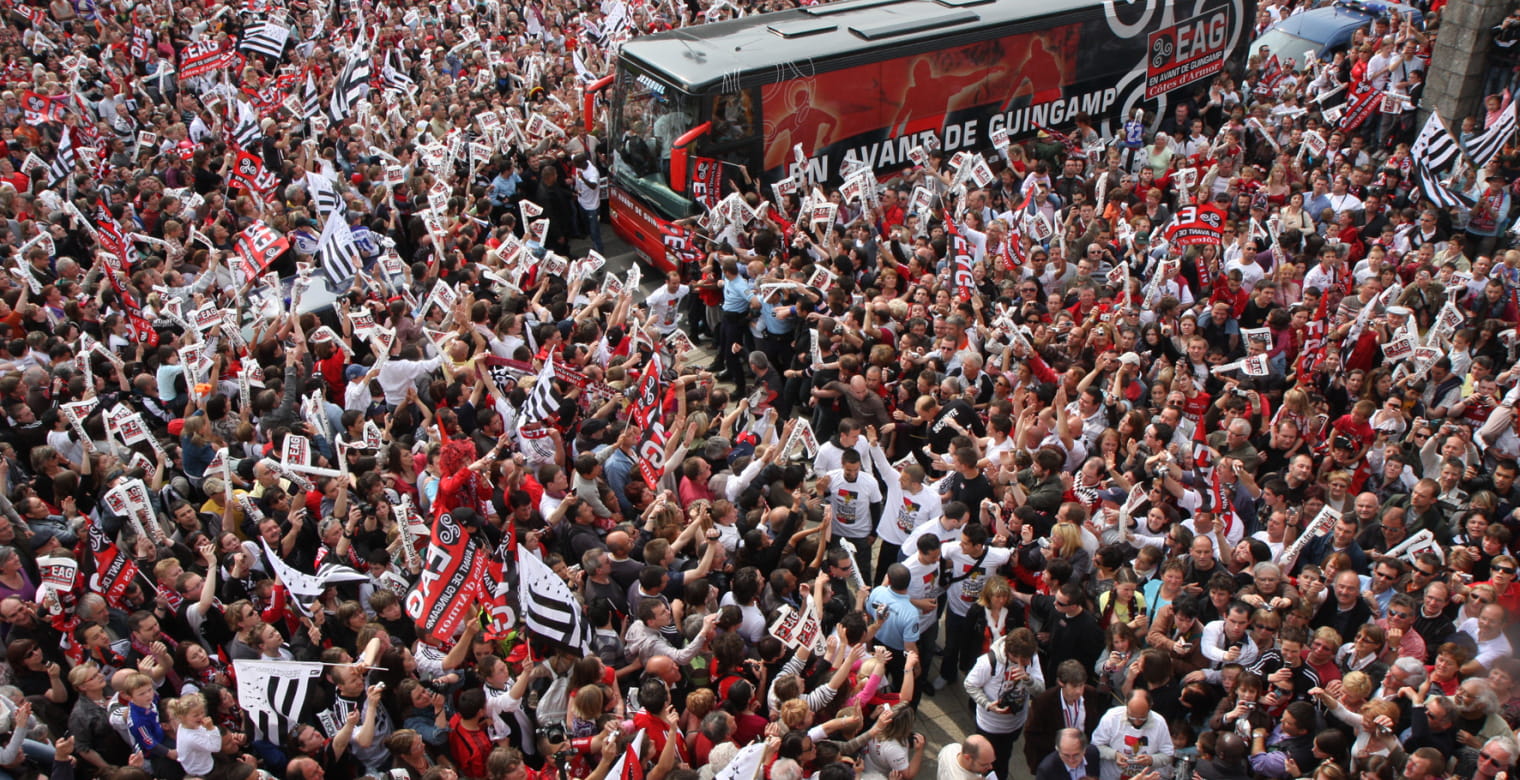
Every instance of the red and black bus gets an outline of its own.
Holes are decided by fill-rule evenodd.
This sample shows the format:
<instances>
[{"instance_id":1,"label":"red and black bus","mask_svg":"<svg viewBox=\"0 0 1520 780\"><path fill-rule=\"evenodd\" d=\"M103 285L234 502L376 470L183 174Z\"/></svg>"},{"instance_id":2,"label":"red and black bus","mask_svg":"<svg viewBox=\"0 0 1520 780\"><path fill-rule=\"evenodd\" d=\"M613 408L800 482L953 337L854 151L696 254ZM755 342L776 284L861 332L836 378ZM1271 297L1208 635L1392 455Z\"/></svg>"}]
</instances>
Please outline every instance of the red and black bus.
<instances>
[{"instance_id":1,"label":"red and black bus","mask_svg":"<svg viewBox=\"0 0 1520 780\"><path fill-rule=\"evenodd\" d=\"M1170 93L1212 77L1245 52L1255 0L1042 0L843 0L640 37L623 44L614 75L602 85L611 89L609 139L615 150L611 189L613 228L655 266L670 269L663 240L670 222L702 211L692 193L699 160L743 167L764 185L801 173L812 182L837 183L846 161L859 161L884 177L913 164L908 152L932 136L945 152L990 150L993 135L1006 131L1014 141L1065 124L1084 112L1106 133L1137 108L1166 112Z\"/></svg>"}]
</instances>

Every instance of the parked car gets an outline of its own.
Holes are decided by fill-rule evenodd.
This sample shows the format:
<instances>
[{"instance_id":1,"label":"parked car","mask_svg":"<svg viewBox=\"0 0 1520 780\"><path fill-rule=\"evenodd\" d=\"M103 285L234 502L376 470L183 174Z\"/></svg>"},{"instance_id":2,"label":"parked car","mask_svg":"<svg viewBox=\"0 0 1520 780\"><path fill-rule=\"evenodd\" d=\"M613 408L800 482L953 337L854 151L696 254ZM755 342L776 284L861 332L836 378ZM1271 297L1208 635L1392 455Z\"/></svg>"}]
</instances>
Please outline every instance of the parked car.
<instances>
[{"instance_id":1,"label":"parked car","mask_svg":"<svg viewBox=\"0 0 1520 780\"><path fill-rule=\"evenodd\" d=\"M1338 0L1333 5L1292 15L1273 25L1252 43L1250 51L1253 56L1264 46L1285 65L1290 58L1298 69L1305 67L1307 54L1313 54L1317 61L1327 61L1337 53L1347 50L1357 29L1366 27L1376 18L1402 19L1411 16L1417 24L1424 18L1419 10L1410 6L1392 2L1369 2L1365 0Z\"/></svg>"}]
</instances>

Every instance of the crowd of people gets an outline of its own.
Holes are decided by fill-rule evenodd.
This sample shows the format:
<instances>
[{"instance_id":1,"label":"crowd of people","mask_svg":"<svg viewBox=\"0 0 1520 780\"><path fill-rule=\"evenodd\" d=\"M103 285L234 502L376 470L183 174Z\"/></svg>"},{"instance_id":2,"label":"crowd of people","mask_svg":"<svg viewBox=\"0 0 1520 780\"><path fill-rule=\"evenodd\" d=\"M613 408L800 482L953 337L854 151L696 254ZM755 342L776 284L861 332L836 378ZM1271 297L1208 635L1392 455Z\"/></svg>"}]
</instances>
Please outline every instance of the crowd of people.
<instances>
[{"instance_id":1,"label":"crowd of people","mask_svg":"<svg viewBox=\"0 0 1520 780\"><path fill-rule=\"evenodd\" d=\"M941 780L1034 776L1039 780L1370 780L1509 777L1519 757L1518 560L1520 250L1510 249L1520 155L1511 147L1448 183L1464 204L1437 209L1414 177L1415 118L1444 3L1422 3L1422 20L1385 14L1331 62L1286 63L1265 52L1105 134L1083 118L987 155L996 180L978 189L936 151L858 200L832 193L834 220L814 224L752 182L739 191L757 218L709 236L650 290L608 288L609 269L579 262L602 243L600 186L614 166L600 111L587 132L579 88L609 72L620 39L789 4L600 3L138 3L59 0L7 7L0 131L0 403L0 638L0 779L355 779L914 780L928 759ZM1461 123L1466 142L1509 112L1520 14L1496 26L1486 111ZM330 273L332 216L347 222L362 269L328 308L299 305L312 274ZM931 743L916 715L924 697L969 701L963 739ZM1364 95L1363 84L1394 97L1356 125L1312 95ZM1211 203L1225 217L1217 241L1182 244L1179 214ZM205 58L275 27L289 31L213 68ZM1254 32L1310 4L1263 0ZM350 76L365 58L374 64L367 97ZM544 605L572 593L556 623Z\"/></svg>"}]
</instances>

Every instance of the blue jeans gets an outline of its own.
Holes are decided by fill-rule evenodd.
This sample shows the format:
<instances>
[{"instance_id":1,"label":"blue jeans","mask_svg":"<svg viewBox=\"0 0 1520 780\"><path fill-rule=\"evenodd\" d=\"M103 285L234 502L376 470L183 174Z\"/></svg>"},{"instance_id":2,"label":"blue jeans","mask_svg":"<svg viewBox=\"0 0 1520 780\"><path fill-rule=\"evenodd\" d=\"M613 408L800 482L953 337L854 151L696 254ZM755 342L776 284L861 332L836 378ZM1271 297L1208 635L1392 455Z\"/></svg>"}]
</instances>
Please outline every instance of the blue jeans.
<instances>
[{"instance_id":1,"label":"blue jeans","mask_svg":"<svg viewBox=\"0 0 1520 780\"><path fill-rule=\"evenodd\" d=\"M599 209L584 209L577 207L582 223L582 227L588 235L595 250L599 253L603 251L603 245L599 215Z\"/></svg>"}]
</instances>

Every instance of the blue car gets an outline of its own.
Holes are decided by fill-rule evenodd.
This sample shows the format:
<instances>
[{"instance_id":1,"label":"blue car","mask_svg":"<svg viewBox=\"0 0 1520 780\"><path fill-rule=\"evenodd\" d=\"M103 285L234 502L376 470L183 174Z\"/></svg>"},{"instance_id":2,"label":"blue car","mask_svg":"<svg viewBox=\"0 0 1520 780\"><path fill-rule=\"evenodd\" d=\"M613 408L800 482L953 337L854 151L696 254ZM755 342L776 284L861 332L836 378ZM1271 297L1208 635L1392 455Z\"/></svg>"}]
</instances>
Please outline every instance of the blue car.
<instances>
[{"instance_id":1,"label":"blue car","mask_svg":"<svg viewBox=\"0 0 1520 780\"><path fill-rule=\"evenodd\" d=\"M1388 2L1368 2L1364 0L1339 0L1332 5L1290 16L1271 27L1251 44L1250 52L1254 55L1264 46L1284 64L1290 59L1294 61L1296 68L1302 69L1306 62L1306 54L1313 54L1318 61L1329 61L1336 53L1345 51L1351 43L1355 30L1368 27L1373 20L1378 18L1401 19L1412 15L1417 25L1422 19L1421 11L1410 6Z\"/></svg>"}]
</instances>

